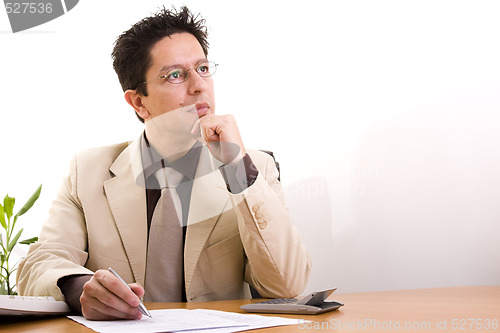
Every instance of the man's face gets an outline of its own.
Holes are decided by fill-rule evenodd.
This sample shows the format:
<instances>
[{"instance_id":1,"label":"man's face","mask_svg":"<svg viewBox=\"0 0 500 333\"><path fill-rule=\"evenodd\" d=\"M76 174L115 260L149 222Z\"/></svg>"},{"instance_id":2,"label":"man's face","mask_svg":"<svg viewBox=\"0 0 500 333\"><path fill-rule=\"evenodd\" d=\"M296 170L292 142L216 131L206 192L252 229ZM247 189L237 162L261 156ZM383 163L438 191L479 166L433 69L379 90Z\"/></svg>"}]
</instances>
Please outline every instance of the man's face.
<instances>
[{"instance_id":1,"label":"man's face","mask_svg":"<svg viewBox=\"0 0 500 333\"><path fill-rule=\"evenodd\" d=\"M153 47L150 53L151 61L151 65L146 74L148 96L143 96L142 101L152 119L153 118L179 108L191 105L196 105L196 110L199 117L209 114L213 114L215 110L214 88L212 77L207 77L203 78L198 75L194 68L206 59L205 55L201 46L197 40L192 34L186 33L176 33L157 42ZM174 67L189 69L188 78L185 82L178 84L173 84L168 82L164 79L157 78L165 74Z\"/></svg>"}]
</instances>

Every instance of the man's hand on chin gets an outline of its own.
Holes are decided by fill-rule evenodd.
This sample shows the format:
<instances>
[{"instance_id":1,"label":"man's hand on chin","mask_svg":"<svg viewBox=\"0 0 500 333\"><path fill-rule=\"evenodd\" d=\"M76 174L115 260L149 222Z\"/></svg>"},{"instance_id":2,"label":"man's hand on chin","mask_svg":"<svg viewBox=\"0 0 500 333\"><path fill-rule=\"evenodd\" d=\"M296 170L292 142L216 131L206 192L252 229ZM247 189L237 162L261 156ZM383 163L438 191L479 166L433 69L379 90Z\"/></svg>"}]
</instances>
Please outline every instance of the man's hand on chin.
<instances>
[{"instance_id":1,"label":"man's hand on chin","mask_svg":"<svg viewBox=\"0 0 500 333\"><path fill-rule=\"evenodd\" d=\"M231 115L213 115L207 114L196 121L191 132L196 139L197 140L206 144L214 157L218 160L225 164L233 164L238 162L244 157L246 153L235 118Z\"/></svg>"}]
</instances>

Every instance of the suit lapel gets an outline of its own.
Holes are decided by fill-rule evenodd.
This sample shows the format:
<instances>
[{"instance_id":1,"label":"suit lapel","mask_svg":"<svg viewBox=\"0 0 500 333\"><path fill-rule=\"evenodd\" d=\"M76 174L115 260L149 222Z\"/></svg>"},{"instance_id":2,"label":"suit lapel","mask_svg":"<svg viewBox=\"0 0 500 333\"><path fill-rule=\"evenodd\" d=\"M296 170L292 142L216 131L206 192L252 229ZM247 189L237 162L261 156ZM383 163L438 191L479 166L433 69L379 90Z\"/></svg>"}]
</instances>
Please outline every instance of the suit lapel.
<instances>
[{"instance_id":1,"label":"suit lapel","mask_svg":"<svg viewBox=\"0 0 500 333\"><path fill-rule=\"evenodd\" d=\"M212 231L216 224L221 214L226 210L230 208L228 192L224 181L217 166L217 161L213 159L208 149L204 146L201 153L192 190L190 207L189 211L185 250L185 260L186 289L188 291L200 256Z\"/></svg>"},{"instance_id":2,"label":"suit lapel","mask_svg":"<svg viewBox=\"0 0 500 333\"><path fill-rule=\"evenodd\" d=\"M110 168L110 170L115 176L104 183L105 192L117 227L128 258L128 260L136 282L144 285L145 266L145 262L147 247L146 202L145 191L140 174L136 171L141 169L140 148L140 140L136 140L121 153Z\"/></svg>"}]
</instances>

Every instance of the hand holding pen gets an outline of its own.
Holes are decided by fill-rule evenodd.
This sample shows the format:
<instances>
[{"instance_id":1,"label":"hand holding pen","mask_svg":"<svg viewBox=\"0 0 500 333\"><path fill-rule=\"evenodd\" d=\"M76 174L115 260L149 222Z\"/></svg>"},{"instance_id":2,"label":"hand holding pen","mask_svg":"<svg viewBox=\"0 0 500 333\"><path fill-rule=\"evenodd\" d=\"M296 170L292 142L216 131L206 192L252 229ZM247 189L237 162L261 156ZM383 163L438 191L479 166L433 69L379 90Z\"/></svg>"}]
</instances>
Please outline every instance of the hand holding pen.
<instances>
[{"instance_id":1,"label":"hand holding pen","mask_svg":"<svg viewBox=\"0 0 500 333\"><path fill-rule=\"evenodd\" d=\"M151 318L151 315L147 309L142 302L140 302L138 308L143 314ZM125 285L132 291L132 290L128 284L119 276L119 274L110 267L109 266L109 271L114 275Z\"/></svg>"},{"instance_id":2,"label":"hand holding pen","mask_svg":"<svg viewBox=\"0 0 500 333\"><path fill-rule=\"evenodd\" d=\"M109 270L98 270L83 287L83 292L80 297L81 311L84 317L90 320L105 320L128 319L128 320L141 319L144 313L138 308L141 304L140 297L144 296L144 288L138 283L127 284ZM145 315L149 315L148 311Z\"/></svg>"}]
</instances>

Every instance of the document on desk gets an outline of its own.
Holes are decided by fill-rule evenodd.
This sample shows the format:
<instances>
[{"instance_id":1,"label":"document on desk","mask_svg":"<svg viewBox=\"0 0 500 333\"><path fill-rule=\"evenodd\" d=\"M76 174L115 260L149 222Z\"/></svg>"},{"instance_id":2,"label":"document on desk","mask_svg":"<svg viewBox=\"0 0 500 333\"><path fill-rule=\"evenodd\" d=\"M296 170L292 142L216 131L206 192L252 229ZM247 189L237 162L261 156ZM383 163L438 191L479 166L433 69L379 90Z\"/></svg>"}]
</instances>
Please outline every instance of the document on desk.
<instances>
[{"instance_id":1,"label":"document on desk","mask_svg":"<svg viewBox=\"0 0 500 333\"><path fill-rule=\"evenodd\" d=\"M93 321L88 320L81 316L67 316L71 319L97 332L108 333L139 332L143 333L156 332L180 332L185 333L189 332L204 333L227 333L268 327L299 324L299 320L277 317L272 317L249 314L241 314L221 311L200 309L191 310L183 309L165 309L163 310L151 310L151 318L145 316L140 320Z\"/></svg>"}]
</instances>

